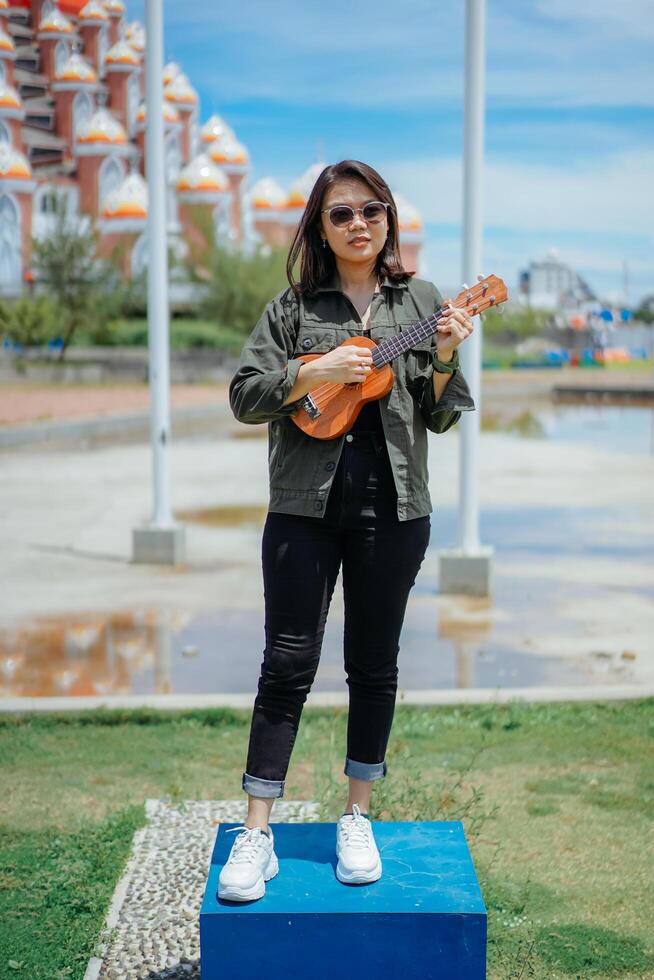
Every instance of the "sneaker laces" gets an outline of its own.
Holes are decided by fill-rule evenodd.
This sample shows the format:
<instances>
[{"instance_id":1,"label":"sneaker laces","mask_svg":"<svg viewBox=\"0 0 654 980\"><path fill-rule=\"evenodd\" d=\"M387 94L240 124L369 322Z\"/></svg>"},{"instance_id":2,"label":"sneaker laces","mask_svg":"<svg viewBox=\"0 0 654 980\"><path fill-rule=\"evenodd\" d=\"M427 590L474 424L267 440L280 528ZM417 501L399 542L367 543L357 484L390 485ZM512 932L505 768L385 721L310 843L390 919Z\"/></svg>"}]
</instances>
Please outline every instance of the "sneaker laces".
<instances>
[{"instance_id":1,"label":"sneaker laces","mask_svg":"<svg viewBox=\"0 0 654 980\"><path fill-rule=\"evenodd\" d=\"M228 829L226 833L234 832L239 830L243 832L235 839L229 859L230 863L243 863L247 862L254 863L257 858L257 853L262 839L266 836L260 827L249 828L243 825Z\"/></svg>"},{"instance_id":2,"label":"sneaker laces","mask_svg":"<svg viewBox=\"0 0 654 980\"><path fill-rule=\"evenodd\" d=\"M341 819L340 824L347 845L355 847L368 847L370 842L370 837L371 827L370 820L360 812L360 808L357 804L353 804L353 813L351 819Z\"/></svg>"}]
</instances>

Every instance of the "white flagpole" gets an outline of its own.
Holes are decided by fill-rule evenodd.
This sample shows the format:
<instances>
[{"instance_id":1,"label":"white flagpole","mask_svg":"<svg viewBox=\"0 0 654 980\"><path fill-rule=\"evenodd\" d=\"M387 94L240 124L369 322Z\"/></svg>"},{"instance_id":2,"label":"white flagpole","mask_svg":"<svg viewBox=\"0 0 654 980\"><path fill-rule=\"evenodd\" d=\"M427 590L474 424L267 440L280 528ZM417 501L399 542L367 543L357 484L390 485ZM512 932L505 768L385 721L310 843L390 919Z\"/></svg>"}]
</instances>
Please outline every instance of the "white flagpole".
<instances>
[{"instance_id":1,"label":"white flagpole","mask_svg":"<svg viewBox=\"0 0 654 980\"><path fill-rule=\"evenodd\" d=\"M459 423L460 439L459 480L459 540L457 549L441 552L440 569L440 591L488 595L491 589L491 564L492 548L481 546L479 532L479 483L478 466L480 435L481 403L482 323L477 317L474 332L459 348L461 366L475 403L476 411L462 413ZM484 135L485 74L485 0L466 0L465 63L465 99L463 179L463 254L462 261L463 283L473 286L482 272L482 191Z\"/></svg>"},{"instance_id":2,"label":"white flagpole","mask_svg":"<svg viewBox=\"0 0 654 980\"><path fill-rule=\"evenodd\" d=\"M147 527L134 529L134 561L157 562L175 564L184 557L184 528L174 523L171 510L170 476L169 335L168 276L166 224L164 131L163 108L163 0L146 0L146 50L145 59L146 82L146 173L148 188L148 211L147 234L148 263L147 286L149 353L149 378L151 402L151 433L154 499L152 521Z\"/></svg>"}]
</instances>

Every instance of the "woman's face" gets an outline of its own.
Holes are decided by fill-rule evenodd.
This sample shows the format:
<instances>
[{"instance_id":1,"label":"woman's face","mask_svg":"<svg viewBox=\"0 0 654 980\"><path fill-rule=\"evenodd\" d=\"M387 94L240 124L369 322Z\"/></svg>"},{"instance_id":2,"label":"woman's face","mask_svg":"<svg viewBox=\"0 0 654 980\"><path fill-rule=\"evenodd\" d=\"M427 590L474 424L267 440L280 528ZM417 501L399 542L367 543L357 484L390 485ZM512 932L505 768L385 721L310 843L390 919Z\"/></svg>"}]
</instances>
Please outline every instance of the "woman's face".
<instances>
[{"instance_id":1,"label":"woman's face","mask_svg":"<svg viewBox=\"0 0 654 980\"><path fill-rule=\"evenodd\" d=\"M320 214L321 221L320 226L321 237L327 239L328 245L340 259L350 262L372 263L383 248L388 234L388 220L386 215L379 223L367 223L360 213L355 214L350 224L340 227L333 226L329 218L329 214ZM344 177L332 184L324 194L321 209L330 208L339 204L345 204L355 208L362 208L366 203L379 199L370 186L362 180L352 177Z\"/></svg>"}]
</instances>

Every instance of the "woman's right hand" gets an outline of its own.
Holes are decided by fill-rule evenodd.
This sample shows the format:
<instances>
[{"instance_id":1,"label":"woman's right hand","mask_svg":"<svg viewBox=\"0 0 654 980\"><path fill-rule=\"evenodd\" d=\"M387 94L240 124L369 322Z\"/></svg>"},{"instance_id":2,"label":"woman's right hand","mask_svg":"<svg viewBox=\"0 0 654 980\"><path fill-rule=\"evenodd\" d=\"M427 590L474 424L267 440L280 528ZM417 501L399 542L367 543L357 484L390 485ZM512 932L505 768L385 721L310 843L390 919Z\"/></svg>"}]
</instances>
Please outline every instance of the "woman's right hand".
<instances>
[{"instance_id":1,"label":"woman's right hand","mask_svg":"<svg viewBox=\"0 0 654 980\"><path fill-rule=\"evenodd\" d=\"M369 348L349 344L340 346L313 361L312 366L321 379L344 383L361 383L368 377L373 368L372 354Z\"/></svg>"}]
</instances>

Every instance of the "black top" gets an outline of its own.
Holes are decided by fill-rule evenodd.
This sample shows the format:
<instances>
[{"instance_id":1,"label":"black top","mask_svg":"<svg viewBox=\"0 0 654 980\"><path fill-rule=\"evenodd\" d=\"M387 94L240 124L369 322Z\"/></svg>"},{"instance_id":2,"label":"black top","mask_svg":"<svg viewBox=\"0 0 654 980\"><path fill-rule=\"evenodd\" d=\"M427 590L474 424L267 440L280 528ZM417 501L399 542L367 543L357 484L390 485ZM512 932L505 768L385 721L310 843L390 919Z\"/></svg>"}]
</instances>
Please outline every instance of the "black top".
<instances>
[{"instance_id":1,"label":"black top","mask_svg":"<svg viewBox=\"0 0 654 980\"><path fill-rule=\"evenodd\" d=\"M345 441L329 494L325 517L334 520L339 524L358 523L363 520L382 520L397 523L397 494L385 439L378 399L364 405L349 432L365 436L362 440L351 442Z\"/></svg>"},{"instance_id":2,"label":"black top","mask_svg":"<svg viewBox=\"0 0 654 980\"><path fill-rule=\"evenodd\" d=\"M379 406L379 400L375 400L365 404L361 410L357 418L352 426L348 431L353 432L372 431L376 432L384 439L384 435Z\"/></svg>"}]
</instances>

